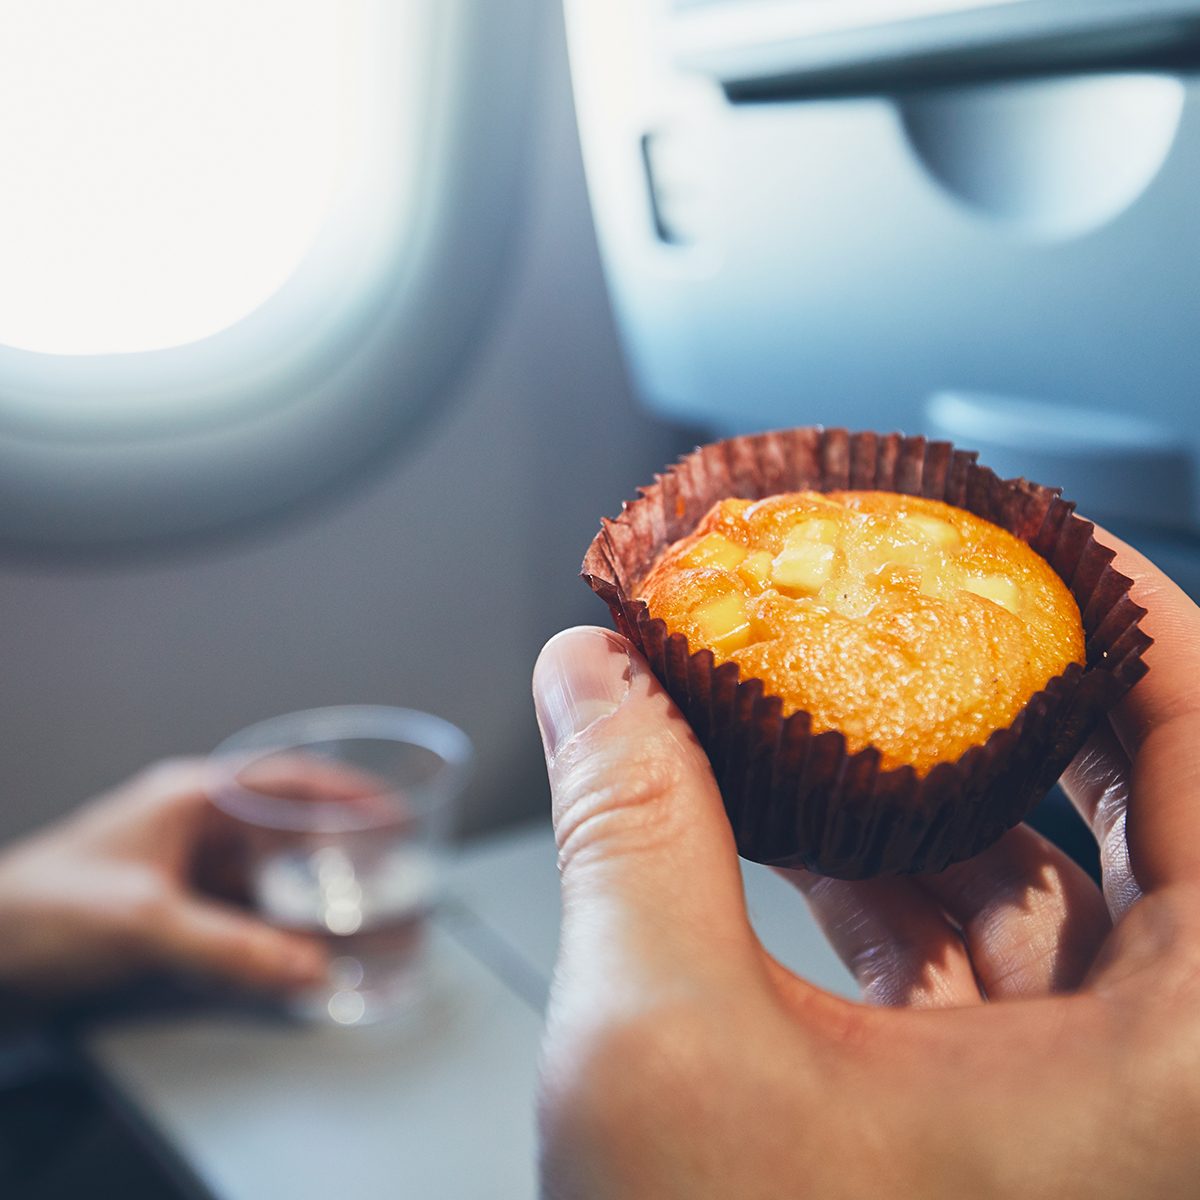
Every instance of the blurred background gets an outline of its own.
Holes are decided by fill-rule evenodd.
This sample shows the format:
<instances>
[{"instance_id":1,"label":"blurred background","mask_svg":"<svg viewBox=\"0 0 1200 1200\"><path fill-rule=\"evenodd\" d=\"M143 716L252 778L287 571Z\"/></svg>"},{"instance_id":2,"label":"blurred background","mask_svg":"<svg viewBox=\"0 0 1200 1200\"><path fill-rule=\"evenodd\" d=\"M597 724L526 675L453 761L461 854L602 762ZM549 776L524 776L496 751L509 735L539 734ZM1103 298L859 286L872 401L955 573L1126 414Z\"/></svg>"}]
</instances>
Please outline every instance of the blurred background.
<instances>
[{"instance_id":1,"label":"blurred background","mask_svg":"<svg viewBox=\"0 0 1200 1200\"><path fill-rule=\"evenodd\" d=\"M555 926L552 852L540 841L530 883L495 833L545 815L548 795L528 690L532 660L556 629L608 616L576 576L597 522L697 439L812 422L933 435L976 450L996 470L1056 485L1200 595L1199 420L1200 237L1193 210L1200 169L1200 0L572 0L261 0L258 4L61 0L0 13L0 595L1 843L34 829L159 757L204 753L240 727L290 709L361 702L425 708L463 727L478 755L457 828L479 848L454 935L522 1004L514 1095L524 1104ZM87 1055L179 1186L220 1197L284 1194L267 1158L225 1159L206 1096L238 1097L237 1063L305 1063L355 1089L390 1053L253 1037L208 1024L99 1037ZM177 1090L217 1043L229 1051L200 1094ZM519 1195L523 1185L457 1191L433 1172L418 1195ZM512 1171L529 1170L524 1115Z\"/></svg>"},{"instance_id":2,"label":"blurred background","mask_svg":"<svg viewBox=\"0 0 1200 1200\"><path fill-rule=\"evenodd\" d=\"M307 287L368 273L363 296L336 296L332 311L290 313L296 326L230 347L228 327L182 347L146 351L151 364L137 375L138 355L55 354L8 344L0 321L0 454L8 550L0 560L5 637L0 714L12 752L0 758L0 839L36 826L161 755L203 753L249 721L314 705L369 701L422 707L459 723L475 741L480 767L461 822L466 833L545 810L544 770L529 698L529 670L542 642L563 625L606 616L578 579L579 563L601 517L691 442L634 403L604 289L580 161L558 5L521 0L501 12L473 3L349 5L347 12L397 35L356 48L382 78L363 102L396 103L392 75L429 67L412 164L391 189L411 188L401 229L386 226L360 253L382 279L341 256ZM207 31L212 57L192 66L197 88L222 71L249 75L225 129L194 113L186 87L153 74L138 93L109 101L112 122L146 111L159 85L196 144L178 151L185 182L228 157L205 140L244 135L250 143L206 211L174 213L149 247L138 246L150 206L160 164L108 180L112 212L63 216L159 259L166 240L207 236L218 246L178 278L155 261L144 272L156 305L187 302L199 286L215 290L240 271L276 213L255 211L256 226L231 203L296 164L269 142L280 116L273 110L246 133L272 77L261 69L290 47L276 40L280 26L310 26L295 53L318 57L322 25L342 21L338 7L312 2L248 15L230 3L149 17L132 2L101 16L78 4L44 31L27 15L26 44L5 51L15 62L56 37L90 63L97 43L115 57L82 81L47 135L78 147L67 124L125 85L120 22L149 22L127 56L170 54ZM127 267L103 260L64 265L62 288L77 290L89 267L112 272L94 284L98 311L129 303L124 332L146 317ZM103 149L79 147L78 179L41 176L48 191L69 184L84 209ZM12 273L3 272L16 330L35 324ZM71 336L51 296L39 330ZM64 82L29 73L24 82L42 98ZM30 102L9 140L26 146ZM361 222L359 196L333 217ZM267 403L279 420L244 429ZM98 119L90 137L113 140L113 127ZM210 278L212 255L220 251L226 278ZM3 71L10 111L19 82ZM308 353L299 363L286 358L298 340ZM230 45L245 39L252 70ZM389 141L368 150L389 164ZM360 425L338 441L342 422Z\"/></svg>"}]
</instances>

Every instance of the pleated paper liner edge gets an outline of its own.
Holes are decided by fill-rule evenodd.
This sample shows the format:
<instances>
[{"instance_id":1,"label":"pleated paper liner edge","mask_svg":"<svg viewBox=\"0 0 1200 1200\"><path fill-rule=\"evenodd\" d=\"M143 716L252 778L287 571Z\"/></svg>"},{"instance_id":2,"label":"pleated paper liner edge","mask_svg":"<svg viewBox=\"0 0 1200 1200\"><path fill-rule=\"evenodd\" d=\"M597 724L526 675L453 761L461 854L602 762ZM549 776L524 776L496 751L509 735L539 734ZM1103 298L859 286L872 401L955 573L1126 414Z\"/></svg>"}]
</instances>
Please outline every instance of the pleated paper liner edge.
<instances>
[{"instance_id":1,"label":"pleated paper liner edge","mask_svg":"<svg viewBox=\"0 0 1200 1200\"><path fill-rule=\"evenodd\" d=\"M732 438L700 447L655 478L613 521L605 519L583 562L582 577L609 607L617 628L637 646L691 725L712 764L742 857L847 878L934 871L977 854L1024 818L1059 777L1105 713L1146 671L1143 655L1151 641L1138 624L1145 611L1128 595L1133 582L1112 567L1114 552L1096 541L1093 527L1055 490L1020 479L1004 480L976 462L976 453L919 437L809 427ZM813 733L807 712L783 716L783 700L766 692L760 679L741 679L737 663L715 664L710 650L691 651L686 639L652 617L632 592L664 549L693 529L719 498L758 499L788 491L890 490L944 501L998 524L1031 545L1053 568L1077 599L1085 630L1086 666L1073 665L1028 700L1015 720L954 762L939 764L922 779L909 767L880 771L878 749L850 753L840 732Z\"/></svg>"}]
</instances>

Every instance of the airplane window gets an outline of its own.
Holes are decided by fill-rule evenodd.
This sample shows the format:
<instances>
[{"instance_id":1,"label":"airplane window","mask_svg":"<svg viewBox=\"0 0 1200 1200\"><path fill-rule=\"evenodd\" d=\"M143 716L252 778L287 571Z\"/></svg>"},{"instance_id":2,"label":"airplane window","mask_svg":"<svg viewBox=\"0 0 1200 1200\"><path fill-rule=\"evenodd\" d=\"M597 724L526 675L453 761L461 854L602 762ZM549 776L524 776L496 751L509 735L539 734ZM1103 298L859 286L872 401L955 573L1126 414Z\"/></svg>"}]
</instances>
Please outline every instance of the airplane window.
<instances>
[{"instance_id":1,"label":"airplane window","mask_svg":"<svg viewBox=\"0 0 1200 1200\"><path fill-rule=\"evenodd\" d=\"M498 6L482 0L120 0L6 4L0 43L0 369L0 545L67 548L174 538L280 509L344 475L410 430L446 387L493 295L516 205L536 0Z\"/></svg>"},{"instance_id":2,"label":"airplane window","mask_svg":"<svg viewBox=\"0 0 1200 1200\"><path fill-rule=\"evenodd\" d=\"M0 111L11 114L0 126L0 159L7 165L0 195L0 259L6 266L0 297L0 342L22 349L65 354L143 351L190 342L227 327L263 303L294 273L330 209L339 171L339 141L348 56L339 52L345 17L327 0L259 0L251 5L213 0L175 0L170 6L135 0L58 0L53 4L15 5L8 13L0 46Z\"/></svg>"}]
</instances>

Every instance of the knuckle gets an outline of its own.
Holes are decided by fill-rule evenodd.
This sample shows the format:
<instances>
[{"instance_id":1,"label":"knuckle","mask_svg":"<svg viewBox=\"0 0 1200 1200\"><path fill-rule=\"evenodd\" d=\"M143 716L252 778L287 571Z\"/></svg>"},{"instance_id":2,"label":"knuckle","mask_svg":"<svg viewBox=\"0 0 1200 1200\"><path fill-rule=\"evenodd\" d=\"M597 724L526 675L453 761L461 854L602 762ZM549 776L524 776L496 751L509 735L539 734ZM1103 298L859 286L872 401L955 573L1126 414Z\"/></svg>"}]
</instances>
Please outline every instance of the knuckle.
<instances>
[{"instance_id":1,"label":"knuckle","mask_svg":"<svg viewBox=\"0 0 1200 1200\"><path fill-rule=\"evenodd\" d=\"M172 899L162 881L150 871L129 873L123 881L120 892L110 897L110 910L114 932L118 940L127 947L141 946L153 940L168 918Z\"/></svg>"},{"instance_id":2,"label":"knuckle","mask_svg":"<svg viewBox=\"0 0 1200 1200\"><path fill-rule=\"evenodd\" d=\"M847 957L847 967L858 983L866 1000L870 1003L883 1006L909 1005L915 1002L918 996L939 991L940 980L932 977L923 956L918 953L915 947L883 944L873 942L858 947Z\"/></svg>"},{"instance_id":3,"label":"knuckle","mask_svg":"<svg viewBox=\"0 0 1200 1200\"><path fill-rule=\"evenodd\" d=\"M846 965L858 983L866 1003L881 1007L934 1008L957 1003L959 998L958 982L954 970L938 953L931 953L928 946L908 938L898 937L888 942L870 941L855 948L846 958Z\"/></svg>"},{"instance_id":4,"label":"knuckle","mask_svg":"<svg viewBox=\"0 0 1200 1200\"><path fill-rule=\"evenodd\" d=\"M668 837L679 816L676 801L683 779L683 769L678 759L655 741L614 757L599 756L577 762L560 779L555 791L554 813L560 860L564 864L584 852L602 846L615 851L624 841L642 848Z\"/></svg>"}]
</instances>

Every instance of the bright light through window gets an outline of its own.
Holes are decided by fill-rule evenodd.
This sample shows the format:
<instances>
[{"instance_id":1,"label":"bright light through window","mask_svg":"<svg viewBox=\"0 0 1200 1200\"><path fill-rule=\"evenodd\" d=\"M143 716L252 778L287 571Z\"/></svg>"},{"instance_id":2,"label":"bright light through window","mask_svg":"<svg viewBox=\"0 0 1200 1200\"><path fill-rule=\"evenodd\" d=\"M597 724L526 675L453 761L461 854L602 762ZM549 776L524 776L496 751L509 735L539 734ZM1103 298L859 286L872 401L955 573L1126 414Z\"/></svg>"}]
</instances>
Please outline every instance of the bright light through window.
<instances>
[{"instance_id":1,"label":"bright light through window","mask_svg":"<svg viewBox=\"0 0 1200 1200\"><path fill-rule=\"evenodd\" d=\"M8 0L0 27L0 344L24 350L70 355L145 351L193 342L233 325L277 292L311 248L338 187L344 119L346 23L358 5L336 0Z\"/></svg>"}]
</instances>

